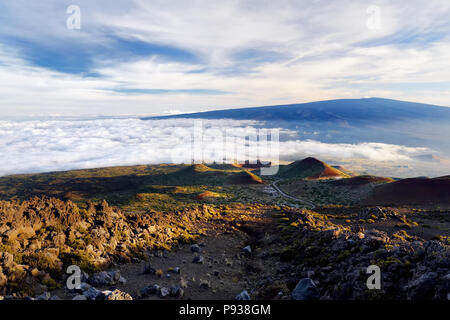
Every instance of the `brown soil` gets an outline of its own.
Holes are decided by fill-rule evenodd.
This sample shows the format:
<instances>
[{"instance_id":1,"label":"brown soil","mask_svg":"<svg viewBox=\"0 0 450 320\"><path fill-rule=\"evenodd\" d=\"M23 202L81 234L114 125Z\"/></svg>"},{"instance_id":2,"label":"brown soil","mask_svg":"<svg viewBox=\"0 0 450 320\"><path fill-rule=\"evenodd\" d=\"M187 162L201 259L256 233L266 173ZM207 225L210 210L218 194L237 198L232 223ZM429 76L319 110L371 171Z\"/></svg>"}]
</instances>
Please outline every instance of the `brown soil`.
<instances>
[{"instance_id":1,"label":"brown soil","mask_svg":"<svg viewBox=\"0 0 450 320\"><path fill-rule=\"evenodd\" d=\"M385 205L389 204L396 205L429 205L435 207L440 205L445 206L450 206L450 178L448 176L433 179L425 178L410 178L387 184L376 187L374 191L373 196L366 201L367 204L376 204Z\"/></svg>"}]
</instances>

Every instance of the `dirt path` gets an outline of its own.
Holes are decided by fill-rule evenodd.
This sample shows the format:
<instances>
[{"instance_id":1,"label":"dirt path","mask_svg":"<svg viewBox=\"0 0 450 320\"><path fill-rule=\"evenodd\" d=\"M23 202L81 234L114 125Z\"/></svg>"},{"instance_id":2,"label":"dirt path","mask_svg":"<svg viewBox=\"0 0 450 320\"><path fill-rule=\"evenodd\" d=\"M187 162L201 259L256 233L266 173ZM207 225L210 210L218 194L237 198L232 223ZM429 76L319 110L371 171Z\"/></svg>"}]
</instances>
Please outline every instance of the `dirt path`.
<instances>
[{"instance_id":1,"label":"dirt path","mask_svg":"<svg viewBox=\"0 0 450 320\"><path fill-rule=\"evenodd\" d=\"M211 228L207 236L200 239L197 244L201 248L201 252L195 253L191 251L191 245L184 244L171 251L158 251L152 254L147 261L136 263L111 266L110 270L119 270L122 276L127 280L126 284L118 284L113 287L96 287L100 290L107 290L118 289L131 295L135 298L150 299L162 299L156 295L151 295L147 297L140 297L140 290L147 286L157 285L169 289L174 286L180 286L184 288L183 299L208 299L215 300L234 299L242 290L247 290L252 297L256 294L255 289L264 278L276 274L283 264L279 262L279 257L272 257L267 246L269 235L274 233L274 223L270 212L266 211L259 214L242 212L241 219L232 220L227 227ZM71 299L70 295L64 289L54 293L65 299ZM157 274L143 274L144 269L149 266L157 270ZM202 264L194 263L193 258L201 255L204 259ZM250 246L252 253L248 254L242 250L245 246ZM163 299L176 299L172 297L166 297ZM179 267L179 273L173 272Z\"/></svg>"},{"instance_id":2,"label":"dirt path","mask_svg":"<svg viewBox=\"0 0 450 320\"><path fill-rule=\"evenodd\" d=\"M200 253L192 253L189 245L184 245L172 252L166 252L150 257L149 261L133 264L120 265L112 269L118 269L124 277L128 280L127 284L117 286L121 290L127 292L136 297L143 287L156 284L160 286L169 288L173 286L181 285L185 289L184 299L232 299L244 289L250 290L250 283L245 274L245 266L249 258L242 253L247 241L247 235L241 231L233 234L217 234L208 236L202 239L198 243L201 249ZM163 272L162 275L147 275L142 272L147 265ZM202 256L205 261L201 264L193 263L194 256ZM179 274L168 271L175 268L180 268ZM160 299L153 295L143 299Z\"/></svg>"},{"instance_id":3,"label":"dirt path","mask_svg":"<svg viewBox=\"0 0 450 320\"><path fill-rule=\"evenodd\" d=\"M146 262L116 266L123 276L128 280L127 284L118 286L120 290L128 292L137 298L139 290L146 286L156 284L160 286L169 288L178 285L185 287L184 299L232 299L245 289L252 295L256 284L261 276L263 268L268 269L263 272L272 273L276 272L270 266L275 267L279 264L278 259L271 257L269 264L265 255L261 240L269 230L273 228L272 219L267 212L250 220L235 221L236 228L232 231L213 231L207 236L201 239L198 244L201 249L201 253L192 253L190 245L182 245L173 252L166 252L154 255ZM143 269L150 264L154 269L163 271L163 275L143 275ZM203 264L193 263L194 257L201 255L204 259ZM252 249L252 254L247 254L242 249L249 245ZM168 270L179 267L180 273L176 274ZM153 295L143 299L161 299L157 296Z\"/></svg>"},{"instance_id":4,"label":"dirt path","mask_svg":"<svg viewBox=\"0 0 450 320\"><path fill-rule=\"evenodd\" d=\"M281 189L277 184L283 180L278 180L272 183L272 187L282 196L286 198L300 202L308 206L312 209L316 208L316 205L310 201L299 198L294 197L288 194L281 190Z\"/></svg>"}]
</instances>

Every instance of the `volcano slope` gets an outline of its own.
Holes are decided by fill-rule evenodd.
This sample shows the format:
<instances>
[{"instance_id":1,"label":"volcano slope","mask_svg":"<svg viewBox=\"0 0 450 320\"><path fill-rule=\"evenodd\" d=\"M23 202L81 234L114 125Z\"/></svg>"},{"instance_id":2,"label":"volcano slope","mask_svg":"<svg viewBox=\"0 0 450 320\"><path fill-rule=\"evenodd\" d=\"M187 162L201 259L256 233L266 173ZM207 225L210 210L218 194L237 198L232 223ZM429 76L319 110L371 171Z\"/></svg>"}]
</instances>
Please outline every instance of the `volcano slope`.
<instances>
[{"instance_id":1,"label":"volcano slope","mask_svg":"<svg viewBox=\"0 0 450 320\"><path fill-rule=\"evenodd\" d=\"M283 191L292 196L307 199L318 205L354 205L359 204L365 199L370 197L375 187L379 185L387 184L394 181L392 178L367 175L356 175L341 167L337 166L333 166L312 157L297 161L285 166L280 166L280 168L278 176L280 180L279 184Z\"/></svg>"},{"instance_id":2,"label":"volcano slope","mask_svg":"<svg viewBox=\"0 0 450 320\"><path fill-rule=\"evenodd\" d=\"M286 166L280 167L279 177L310 179L321 179L340 178L349 177L349 175L319 160L315 158L310 157L299 161L296 161Z\"/></svg>"},{"instance_id":3,"label":"volcano slope","mask_svg":"<svg viewBox=\"0 0 450 320\"><path fill-rule=\"evenodd\" d=\"M379 186L374 189L373 195L364 202L368 204L379 204L379 203L395 205L416 205L434 207L438 205L450 208L450 176L445 176L431 179L429 178L413 178L405 179L388 184Z\"/></svg>"},{"instance_id":4,"label":"volcano slope","mask_svg":"<svg viewBox=\"0 0 450 320\"><path fill-rule=\"evenodd\" d=\"M443 209L431 208L342 205L319 205L312 211L286 204L286 200L270 187L269 183L245 183L232 177L250 176L239 168L226 170L206 166L162 165L102 169L0 178L0 189L4 198L17 198L0 202L0 295L7 299L20 299L27 297L100 300L107 299L232 299L245 289L253 299L425 299L446 299L450 290L449 213ZM85 273L79 290L66 289L66 267L77 264ZM381 290L369 290L366 285L367 267L375 264L381 268ZM311 285L309 293L299 291L297 285L301 280ZM79 193L76 200L65 199L68 192ZM340 180L312 180L307 177L308 182L332 183Z\"/></svg>"}]
</instances>

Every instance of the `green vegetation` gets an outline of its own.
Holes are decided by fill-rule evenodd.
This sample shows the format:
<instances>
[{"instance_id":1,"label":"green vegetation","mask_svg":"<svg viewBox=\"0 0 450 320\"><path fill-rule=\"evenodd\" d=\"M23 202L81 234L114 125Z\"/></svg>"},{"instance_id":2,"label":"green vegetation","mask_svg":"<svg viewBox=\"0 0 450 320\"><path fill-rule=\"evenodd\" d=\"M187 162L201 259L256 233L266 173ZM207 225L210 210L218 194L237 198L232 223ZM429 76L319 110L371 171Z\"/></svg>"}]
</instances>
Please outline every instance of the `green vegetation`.
<instances>
[{"instance_id":1,"label":"green vegetation","mask_svg":"<svg viewBox=\"0 0 450 320\"><path fill-rule=\"evenodd\" d=\"M413 239L413 237L408 234L405 230L400 230L392 235L393 238L395 238L399 239L403 241L412 241Z\"/></svg>"},{"instance_id":2,"label":"green vegetation","mask_svg":"<svg viewBox=\"0 0 450 320\"><path fill-rule=\"evenodd\" d=\"M72 265L76 265L80 267L81 269L89 274L92 274L100 271L102 269L98 266L96 266L88 255L82 251L77 251L79 252L66 253L62 253L60 257L61 261L63 262L65 270L68 266Z\"/></svg>"},{"instance_id":3,"label":"green vegetation","mask_svg":"<svg viewBox=\"0 0 450 320\"><path fill-rule=\"evenodd\" d=\"M37 253L33 253L29 255L22 255L22 263L28 265L33 268L36 268L40 270L45 270L54 278L58 278L62 273L62 269L60 265L58 265L58 258L41 252Z\"/></svg>"}]
</instances>

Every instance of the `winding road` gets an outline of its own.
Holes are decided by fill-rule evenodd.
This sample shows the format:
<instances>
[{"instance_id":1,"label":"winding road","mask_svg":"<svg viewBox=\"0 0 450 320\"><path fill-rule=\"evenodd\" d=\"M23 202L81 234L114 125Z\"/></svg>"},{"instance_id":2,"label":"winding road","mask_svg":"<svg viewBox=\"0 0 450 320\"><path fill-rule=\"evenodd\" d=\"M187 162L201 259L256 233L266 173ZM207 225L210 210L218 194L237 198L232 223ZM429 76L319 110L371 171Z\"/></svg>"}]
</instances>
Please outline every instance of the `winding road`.
<instances>
[{"instance_id":1,"label":"winding road","mask_svg":"<svg viewBox=\"0 0 450 320\"><path fill-rule=\"evenodd\" d=\"M286 198L300 202L308 206L312 209L316 208L316 205L310 201L299 198L294 197L288 194L281 190L279 186L277 184L283 180L278 180L274 182L271 185L280 195Z\"/></svg>"}]
</instances>

